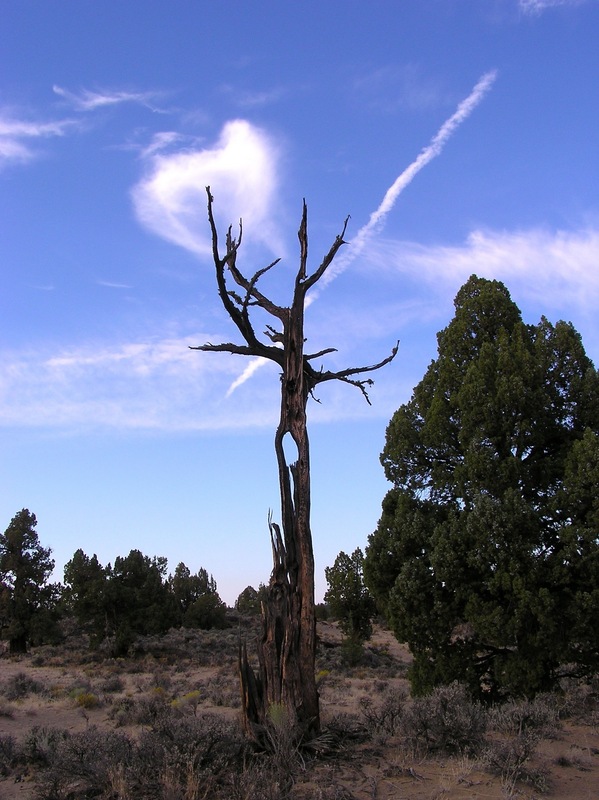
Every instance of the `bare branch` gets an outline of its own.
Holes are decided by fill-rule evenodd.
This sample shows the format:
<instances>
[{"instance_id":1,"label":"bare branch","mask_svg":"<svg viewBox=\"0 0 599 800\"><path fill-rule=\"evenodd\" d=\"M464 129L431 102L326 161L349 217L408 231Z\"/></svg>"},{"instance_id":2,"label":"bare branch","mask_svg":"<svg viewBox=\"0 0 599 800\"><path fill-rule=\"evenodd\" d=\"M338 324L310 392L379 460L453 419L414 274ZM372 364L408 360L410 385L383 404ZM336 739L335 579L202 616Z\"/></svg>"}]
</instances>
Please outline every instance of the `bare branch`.
<instances>
[{"instance_id":1,"label":"bare branch","mask_svg":"<svg viewBox=\"0 0 599 800\"><path fill-rule=\"evenodd\" d=\"M340 380L358 386L364 394L364 387L360 384L365 384L372 385L373 381L369 379L362 381L354 381L350 379L350 376L356 375L377 370L389 363L395 358L399 348L399 340L394 347L390 355L378 363L373 365L343 370L337 372L327 371L323 371L317 372L312 370L314 383L316 384L331 380Z\"/></svg>"},{"instance_id":2,"label":"bare branch","mask_svg":"<svg viewBox=\"0 0 599 800\"><path fill-rule=\"evenodd\" d=\"M210 352L228 352L234 354L253 356L257 354L253 349L246 345L239 345L232 343L225 343L217 344L208 343L198 346L187 346L191 350Z\"/></svg>"},{"instance_id":3,"label":"bare branch","mask_svg":"<svg viewBox=\"0 0 599 800\"><path fill-rule=\"evenodd\" d=\"M237 239L233 239L231 226L229 227L226 238L227 252L224 258L220 257L218 246L218 235L213 212L213 197L210 191L210 187L206 187L208 202L208 217L211 230L213 259L215 265L218 291L224 307L250 348L249 355L261 355L268 358L272 358L271 349L259 341L257 337L248 314L248 306L253 302L264 308L268 312L280 319L283 312L255 289L255 284L259 277L276 263L276 261L256 273L249 282L236 267L236 261L237 251L242 241L242 224L240 220L239 235ZM247 291L244 300L235 292L228 289L224 269L228 268L236 283ZM276 356L275 360L279 363L280 359Z\"/></svg>"},{"instance_id":4,"label":"bare branch","mask_svg":"<svg viewBox=\"0 0 599 800\"><path fill-rule=\"evenodd\" d=\"M305 279L302 284L305 293L322 277L334 259L338 251L345 242L344 237L350 217L349 214L345 220L342 231L339 235L337 235L333 244L317 270L310 276Z\"/></svg>"},{"instance_id":5,"label":"bare branch","mask_svg":"<svg viewBox=\"0 0 599 800\"><path fill-rule=\"evenodd\" d=\"M337 348L330 347L325 349L324 349L313 354L305 354L304 356L306 360L310 360L321 357L330 353L337 352Z\"/></svg>"},{"instance_id":6,"label":"bare branch","mask_svg":"<svg viewBox=\"0 0 599 800\"><path fill-rule=\"evenodd\" d=\"M300 264L297 275L296 282L296 287L300 281L306 280L307 272L308 238L307 231L307 206L304 198L303 202L301 223L298 232L298 237L300 244Z\"/></svg>"},{"instance_id":7,"label":"bare branch","mask_svg":"<svg viewBox=\"0 0 599 800\"><path fill-rule=\"evenodd\" d=\"M283 343L284 338L282 333L277 330L271 326L267 324L266 327L265 334L272 341L276 343Z\"/></svg>"}]
</instances>

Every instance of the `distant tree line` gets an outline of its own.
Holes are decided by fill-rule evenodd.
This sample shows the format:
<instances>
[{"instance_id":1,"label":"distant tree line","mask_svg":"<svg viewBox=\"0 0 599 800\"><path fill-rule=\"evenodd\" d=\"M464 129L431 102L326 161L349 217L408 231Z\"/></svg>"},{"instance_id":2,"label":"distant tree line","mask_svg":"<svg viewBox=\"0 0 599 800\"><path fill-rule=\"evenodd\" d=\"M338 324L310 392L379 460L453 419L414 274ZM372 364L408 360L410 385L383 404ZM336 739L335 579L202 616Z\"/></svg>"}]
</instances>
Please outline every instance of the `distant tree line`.
<instances>
[{"instance_id":1,"label":"distant tree line","mask_svg":"<svg viewBox=\"0 0 599 800\"><path fill-rule=\"evenodd\" d=\"M209 629L228 627L227 607L218 594L216 581L203 567L194 575L184 563L179 563L173 574L167 574L167 560L162 557L150 557L135 549L125 557L117 557L112 565L102 565L95 554L90 557L79 548L64 568L64 584L49 582L54 566L50 549L42 546L38 537L36 516L25 508L14 516L5 532L0 535L0 631L13 653L24 653L29 645L57 643L61 640L61 621L68 617L76 622L81 632L88 635L92 648L104 643L115 656L124 655L137 636L162 634L172 627ZM251 612L258 603L259 592L250 586L241 593L237 605L240 611Z\"/></svg>"}]
</instances>

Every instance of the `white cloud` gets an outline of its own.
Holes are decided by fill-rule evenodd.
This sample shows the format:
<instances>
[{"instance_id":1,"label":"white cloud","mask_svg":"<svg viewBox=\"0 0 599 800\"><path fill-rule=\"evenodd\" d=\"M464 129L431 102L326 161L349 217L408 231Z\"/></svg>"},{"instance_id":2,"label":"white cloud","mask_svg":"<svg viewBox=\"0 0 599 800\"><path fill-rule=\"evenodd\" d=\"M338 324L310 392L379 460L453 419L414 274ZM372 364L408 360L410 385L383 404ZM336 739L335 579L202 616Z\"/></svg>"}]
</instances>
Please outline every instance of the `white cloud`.
<instances>
[{"instance_id":1,"label":"white cloud","mask_svg":"<svg viewBox=\"0 0 599 800\"><path fill-rule=\"evenodd\" d=\"M100 108L117 105L124 103L133 103L143 105L154 111L159 111L152 102L160 95L156 92L105 91L95 92L84 89L77 94L54 84L53 92L63 98L79 111L92 111Z\"/></svg>"},{"instance_id":2,"label":"white cloud","mask_svg":"<svg viewBox=\"0 0 599 800\"><path fill-rule=\"evenodd\" d=\"M177 132L171 131L162 131L153 135L151 142L142 151L141 155L145 158L150 158L161 151L165 150L175 144L179 143L186 138Z\"/></svg>"},{"instance_id":3,"label":"white cloud","mask_svg":"<svg viewBox=\"0 0 599 800\"><path fill-rule=\"evenodd\" d=\"M372 71L360 75L353 83L353 92L369 107L385 113L392 113L400 109L407 109L411 111L419 111L438 107L445 104L446 99L437 81L422 75L419 66L414 64L408 64L403 66L393 65L384 66Z\"/></svg>"},{"instance_id":4,"label":"white cloud","mask_svg":"<svg viewBox=\"0 0 599 800\"><path fill-rule=\"evenodd\" d=\"M161 430L169 431L231 428L272 423L277 408L276 393L271 393L271 401L263 399L248 406L241 402L223 403L226 388L241 368L241 359L226 358L189 350L189 345L201 344L211 338L204 333L193 337L177 338L151 342L135 342L111 346L87 346L53 354L49 352L2 352L0 360L0 425L55 428L68 430L121 429Z\"/></svg>"},{"instance_id":5,"label":"white cloud","mask_svg":"<svg viewBox=\"0 0 599 800\"><path fill-rule=\"evenodd\" d=\"M107 288L124 289L129 290L133 288L131 285L102 279L99 279L95 282L99 285Z\"/></svg>"},{"instance_id":6,"label":"white cloud","mask_svg":"<svg viewBox=\"0 0 599 800\"><path fill-rule=\"evenodd\" d=\"M519 7L525 14L537 15L550 8L559 7L573 7L581 5L588 0L519 0Z\"/></svg>"},{"instance_id":7,"label":"white cloud","mask_svg":"<svg viewBox=\"0 0 599 800\"><path fill-rule=\"evenodd\" d=\"M370 244L362 257L373 267L386 263L394 269L424 281L441 291L446 291L448 283L457 287L472 274L505 281L509 288L518 287L518 293L548 308L575 308L585 313L594 310L599 304L599 230L592 228L574 231L552 231L542 228L521 231L474 230L463 245L451 246L444 245L426 246L415 243L379 240Z\"/></svg>"},{"instance_id":8,"label":"white cloud","mask_svg":"<svg viewBox=\"0 0 599 800\"><path fill-rule=\"evenodd\" d=\"M233 120L225 125L219 138L213 147L162 154L154 147L147 151L148 173L131 191L138 220L152 232L198 255L206 255L212 252L205 212L206 204L205 187L209 185L215 198L215 214L224 221L225 230L230 223L236 224L242 217L244 228L244 239L262 244L281 256L281 245L273 220L276 216L275 200L277 187L278 146L262 130L243 120Z\"/></svg>"},{"instance_id":9,"label":"white cloud","mask_svg":"<svg viewBox=\"0 0 599 800\"><path fill-rule=\"evenodd\" d=\"M219 88L223 93L229 95L238 106L244 108L250 108L266 106L276 103L287 94L287 90L282 87L275 87L271 89L260 91L245 91L229 84L224 84Z\"/></svg>"},{"instance_id":10,"label":"white cloud","mask_svg":"<svg viewBox=\"0 0 599 800\"><path fill-rule=\"evenodd\" d=\"M36 150L31 147L30 141L64 136L68 128L73 127L76 121L68 119L45 122L33 122L17 118L5 109L0 109L0 167L12 163L27 163L36 157Z\"/></svg>"},{"instance_id":11,"label":"white cloud","mask_svg":"<svg viewBox=\"0 0 599 800\"><path fill-rule=\"evenodd\" d=\"M324 384L319 395L323 405L311 404L310 416L316 423L388 415L406 398L434 351L434 332L449 322L454 293L472 273L505 281L528 321L536 321L541 313L572 320L582 334L591 358L599 342L595 311L599 304L599 228L574 231L553 231L541 228L524 231L474 230L461 245L429 245L376 238L366 247L352 277L355 307L351 308L342 300L321 312L318 303L311 310L307 332L313 349L331 345L341 348L329 358L330 369L375 362L399 336L403 341L397 365L376 374L372 408L366 405L359 393L344 385ZM30 352L0 352L0 425L51 428L71 431L100 429L156 431L185 431L274 427L278 416L279 394L278 368L270 363L256 374L257 361L229 355L190 351L187 347L228 339L220 330L188 336L110 345L94 344L53 352L48 347ZM252 370L253 380L245 382Z\"/></svg>"}]
</instances>

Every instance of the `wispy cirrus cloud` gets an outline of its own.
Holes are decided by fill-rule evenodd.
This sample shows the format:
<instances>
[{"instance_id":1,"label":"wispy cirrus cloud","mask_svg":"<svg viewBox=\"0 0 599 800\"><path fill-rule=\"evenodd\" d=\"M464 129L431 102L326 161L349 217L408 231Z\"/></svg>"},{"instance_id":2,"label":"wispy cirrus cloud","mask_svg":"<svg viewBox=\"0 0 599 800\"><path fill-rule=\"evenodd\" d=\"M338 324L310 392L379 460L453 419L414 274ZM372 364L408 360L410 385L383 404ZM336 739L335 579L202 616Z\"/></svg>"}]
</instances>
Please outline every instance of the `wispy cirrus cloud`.
<instances>
[{"instance_id":1,"label":"wispy cirrus cloud","mask_svg":"<svg viewBox=\"0 0 599 800\"><path fill-rule=\"evenodd\" d=\"M369 244L355 269L354 281L364 280L378 291L363 292L355 309L341 305L315 316L316 304L310 320L310 339L340 345L339 332L346 332L340 346L361 363L373 363L380 355L382 344L402 338L402 374L384 370L376 381L376 413L386 416L397 406L398 392L409 392L425 366L417 357L423 330L429 338L429 355L434 344L433 330L443 327L451 316L451 299L472 273L504 281L519 304L526 300L528 313L572 320L582 334L591 358L599 345L599 331L595 311L599 303L599 227L573 231L552 231L545 228L515 231L474 230L462 244L427 245L378 237ZM190 346L226 339L228 334L214 330L186 336L111 344L91 343L55 351L46 346L30 351L0 351L0 426L39 427L73 431L100 429L154 431L180 431L248 429L275 425L278 411L278 369L270 364L247 382L246 359L188 350ZM360 418L367 410L360 397L342 387L326 387L326 403L312 407L313 418L322 421ZM239 387L232 398L232 386Z\"/></svg>"},{"instance_id":2,"label":"wispy cirrus cloud","mask_svg":"<svg viewBox=\"0 0 599 800\"><path fill-rule=\"evenodd\" d=\"M94 91L83 89L78 92L71 91L57 85L53 85L53 92L64 99L78 111L84 112L127 103L132 103L145 106L154 111L162 111L156 106L155 102L162 94L155 91L138 92L117 90Z\"/></svg>"},{"instance_id":3,"label":"wispy cirrus cloud","mask_svg":"<svg viewBox=\"0 0 599 800\"><path fill-rule=\"evenodd\" d=\"M200 256L208 255L212 250L205 218L198 210L206 206L205 186L210 186L215 197L216 213L225 220L225 225L243 218L245 239L279 252L283 249L276 227L276 196L278 185L279 146L264 131L247 121L239 119L228 122L223 128L218 140L211 146L168 153L162 152L164 143L172 144L173 140L166 138L147 150L145 155L146 175L132 190L132 198L137 218L148 230Z\"/></svg>"},{"instance_id":4,"label":"wispy cirrus cloud","mask_svg":"<svg viewBox=\"0 0 599 800\"><path fill-rule=\"evenodd\" d=\"M63 136L77 124L75 120L67 119L48 121L32 121L20 118L6 109L0 109L0 167L12 164L24 164L36 158L39 154L33 143L40 140Z\"/></svg>"},{"instance_id":5,"label":"wispy cirrus cloud","mask_svg":"<svg viewBox=\"0 0 599 800\"><path fill-rule=\"evenodd\" d=\"M382 239L371 242L361 261L367 268L379 271L382 265L396 273L402 273L426 282L433 291L447 292L448 284L456 288L474 273L480 276L504 281L519 294L548 309L568 309L579 314L593 312L599 304L599 229L591 227L570 231L558 230L554 231L541 227L528 230L506 231L474 230L462 245L427 245Z\"/></svg>"},{"instance_id":6,"label":"wispy cirrus cloud","mask_svg":"<svg viewBox=\"0 0 599 800\"><path fill-rule=\"evenodd\" d=\"M253 408L223 403L224 390L239 369L234 359L215 359L206 354L190 351L189 347L210 338L206 333L195 336L151 341L104 345L95 343L56 352L43 348L32 351L2 351L0 359L0 426L52 428L67 430L117 429L166 431L232 428L271 422L267 412L270 404L274 419L277 403L259 402ZM222 392L213 391L220 385Z\"/></svg>"},{"instance_id":7,"label":"wispy cirrus cloud","mask_svg":"<svg viewBox=\"0 0 599 800\"><path fill-rule=\"evenodd\" d=\"M576 7L589 1L587 0L519 0L519 7L522 12L532 15L538 15L548 9L558 7Z\"/></svg>"},{"instance_id":8,"label":"wispy cirrus cloud","mask_svg":"<svg viewBox=\"0 0 599 800\"><path fill-rule=\"evenodd\" d=\"M125 289L130 290L134 287L130 285L103 279L99 279L96 281L97 285L108 288L121 289Z\"/></svg>"},{"instance_id":9,"label":"wispy cirrus cloud","mask_svg":"<svg viewBox=\"0 0 599 800\"><path fill-rule=\"evenodd\" d=\"M223 84L220 88L221 92L229 97L238 107L246 109L267 106L276 103L288 94L288 89L281 86L277 86L269 89L259 90L247 90L228 84Z\"/></svg>"},{"instance_id":10,"label":"wispy cirrus cloud","mask_svg":"<svg viewBox=\"0 0 599 800\"><path fill-rule=\"evenodd\" d=\"M437 79L430 79L423 75L419 66L413 63L401 66L388 65L360 74L353 82L353 92L360 102L368 107L387 114L402 110L419 111L445 105L446 98Z\"/></svg>"}]
</instances>

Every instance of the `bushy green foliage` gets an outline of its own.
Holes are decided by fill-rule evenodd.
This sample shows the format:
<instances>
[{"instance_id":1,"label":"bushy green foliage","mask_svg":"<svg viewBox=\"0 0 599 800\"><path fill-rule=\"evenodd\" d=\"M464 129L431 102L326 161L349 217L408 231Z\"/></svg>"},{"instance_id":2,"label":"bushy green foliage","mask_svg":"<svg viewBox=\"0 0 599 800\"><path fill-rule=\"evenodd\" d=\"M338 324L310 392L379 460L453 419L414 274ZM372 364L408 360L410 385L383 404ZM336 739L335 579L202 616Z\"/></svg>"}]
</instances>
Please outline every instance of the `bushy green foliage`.
<instances>
[{"instance_id":1,"label":"bushy green foliage","mask_svg":"<svg viewBox=\"0 0 599 800\"><path fill-rule=\"evenodd\" d=\"M214 628L221 629L228 627L228 623L226 617L226 606L219 596L216 592L200 595L188 608L183 618L183 626L191 628L199 628L205 630L209 630Z\"/></svg>"},{"instance_id":2,"label":"bushy green foliage","mask_svg":"<svg viewBox=\"0 0 599 800\"><path fill-rule=\"evenodd\" d=\"M333 617L338 620L340 628L346 637L357 642L362 642L370 638L372 631L372 619L376 611L374 602L368 590L364 584L363 571L364 555L359 547L350 556L341 551L336 558L333 566L325 568L325 575L328 586L324 599L330 610Z\"/></svg>"},{"instance_id":3,"label":"bushy green foliage","mask_svg":"<svg viewBox=\"0 0 599 800\"><path fill-rule=\"evenodd\" d=\"M100 564L95 553L91 558L84 553L82 549L78 549L64 568L64 581L65 585L64 598L66 606L86 632L90 635L93 644L97 644L110 634L114 618L112 598L109 588L110 566L104 567Z\"/></svg>"},{"instance_id":4,"label":"bushy green foliage","mask_svg":"<svg viewBox=\"0 0 599 800\"><path fill-rule=\"evenodd\" d=\"M261 603L266 600L267 588L262 582L257 590L251 585L247 586L239 595L235 603L235 609L242 613L255 614L259 614L261 610Z\"/></svg>"},{"instance_id":5,"label":"bushy green foliage","mask_svg":"<svg viewBox=\"0 0 599 800\"><path fill-rule=\"evenodd\" d=\"M204 568L200 568L196 575L192 575L188 567L182 561L177 567L173 576L169 576L169 586L176 602L178 613L178 623L188 628L197 628L208 630L215 628L220 629L227 627L226 613L227 607L218 594L216 581Z\"/></svg>"},{"instance_id":6,"label":"bushy green foliage","mask_svg":"<svg viewBox=\"0 0 599 800\"><path fill-rule=\"evenodd\" d=\"M0 535L0 624L3 636L9 640L11 653L24 653L28 642L39 643L58 641L59 637L57 626L57 587L47 582L55 565L49 548L41 547L36 529L38 519L27 509L23 509L14 516L5 532Z\"/></svg>"},{"instance_id":7,"label":"bushy green foliage","mask_svg":"<svg viewBox=\"0 0 599 800\"><path fill-rule=\"evenodd\" d=\"M132 550L127 557L117 557L113 566L101 566L95 554L90 558L79 548L65 567L65 604L89 636L93 646L108 640L112 655L125 656L137 636L163 635L170 627L184 626L208 629L226 627L226 607L218 594L215 580L202 567L195 576L184 563L178 564L174 574L166 577L167 561L162 557L149 557L137 550Z\"/></svg>"},{"instance_id":8,"label":"bushy green foliage","mask_svg":"<svg viewBox=\"0 0 599 800\"><path fill-rule=\"evenodd\" d=\"M382 464L393 487L384 499L379 527L369 540L364 567L366 583L385 612L398 638L408 643L415 657L411 675L414 692L422 693L457 679L468 684L473 694L490 699L519 695L530 696L551 688L559 679L561 664L574 664L579 674L591 673L599 667L599 544L599 494L599 377L572 325L564 322L525 325L504 284L472 276L456 295L454 320L438 335L438 354L408 402L397 410L388 427Z\"/></svg>"}]
</instances>

